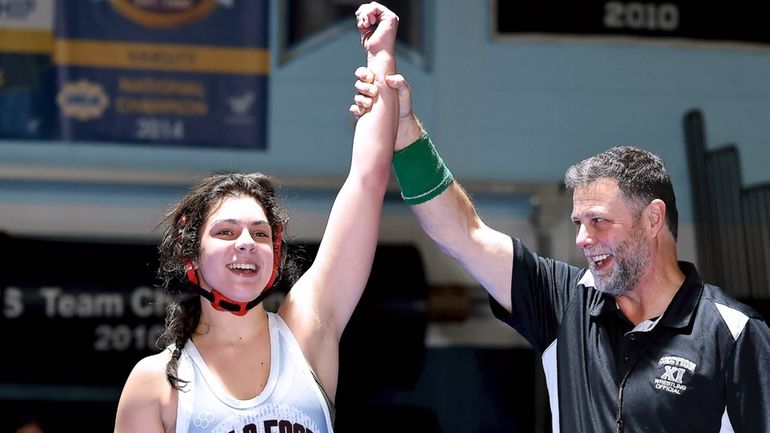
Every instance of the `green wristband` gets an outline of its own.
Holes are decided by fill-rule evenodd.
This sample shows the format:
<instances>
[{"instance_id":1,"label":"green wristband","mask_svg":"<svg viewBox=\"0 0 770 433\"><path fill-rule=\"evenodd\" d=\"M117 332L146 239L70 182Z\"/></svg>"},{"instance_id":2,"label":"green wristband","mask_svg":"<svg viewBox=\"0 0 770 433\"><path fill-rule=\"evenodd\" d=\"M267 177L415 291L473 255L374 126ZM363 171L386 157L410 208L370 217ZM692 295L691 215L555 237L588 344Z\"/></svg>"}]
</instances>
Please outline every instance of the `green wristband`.
<instances>
[{"instance_id":1,"label":"green wristband","mask_svg":"<svg viewBox=\"0 0 770 433\"><path fill-rule=\"evenodd\" d=\"M453 182L453 176L437 152L426 132L421 138L407 147L394 153L393 158L393 165L401 190L401 194L405 202L410 205L420 204L429 201L443 192Z\"/></svg>"}]
</instances>

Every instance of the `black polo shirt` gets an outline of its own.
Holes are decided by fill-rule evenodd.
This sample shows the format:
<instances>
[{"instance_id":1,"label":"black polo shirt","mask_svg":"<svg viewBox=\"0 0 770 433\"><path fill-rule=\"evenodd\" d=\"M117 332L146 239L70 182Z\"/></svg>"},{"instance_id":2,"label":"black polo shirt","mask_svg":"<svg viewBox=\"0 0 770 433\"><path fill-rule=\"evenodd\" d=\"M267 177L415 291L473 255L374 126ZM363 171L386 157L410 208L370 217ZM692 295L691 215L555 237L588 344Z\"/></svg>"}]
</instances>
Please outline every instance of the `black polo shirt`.
<instances>
[{"instance_id":1,"label":"black polo shirt","mask_svg":"<svg viewBox=\"0 0 770 433\"><path fill-rule=\"evenodd\" d=\"M495 315L518 331L542 356L549 393L554 432L636 432L707 433L711 432L770 433L770 329L756 312L726 295L720 288L703 283L692 263L679 262L686 279L662 316L656 320L643 322L636 327L623 316L613 297L596 290L591 272L532 253L517 240L513 240L514 254L511 297L513 309L511 315L490 297Z\"/></svg>"}]
</instances>

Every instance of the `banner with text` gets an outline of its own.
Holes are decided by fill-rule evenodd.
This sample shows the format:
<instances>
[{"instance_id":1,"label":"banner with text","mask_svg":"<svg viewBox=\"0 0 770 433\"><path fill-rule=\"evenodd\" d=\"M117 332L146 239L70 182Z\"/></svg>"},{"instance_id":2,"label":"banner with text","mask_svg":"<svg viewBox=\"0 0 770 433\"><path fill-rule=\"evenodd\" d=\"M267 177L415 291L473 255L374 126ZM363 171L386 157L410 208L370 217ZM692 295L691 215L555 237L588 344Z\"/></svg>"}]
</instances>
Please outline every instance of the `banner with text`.
<instances>
[{"instance_id":1,"label":"banner with text","mask_svg":"<svg viewBox=\"0 0 770 433\"><path fill-rule=\"evenodd\" d=\"M267 0L234 1L230 0L174 0L143 2L127 0L69 0L57 3L54 28L53 59L57 69L57 91L55 98L60 114L60 133L63 140L115 141L264 149L266 145L267 82L269 74L268 17Z\"/></svg>"},{"instance_id":2,"label":"banner with text","mask_svg":"<svg viewBox=\"0 0 770 433\"><path fill-rule=\"evenodd\" d=\"M0 113L0 138L16 138L49 139L53 137L56 123L55 107L52 101L54 75L51 61L54 0L0 1Z\"/></svg>"},{"instance_id":3,"label":"banner with text","mask_svg":"<svg viewBox=\"0 0 770 433\"><path fill-rule=\"evenodd\" d=\"M155 243L118 244L103 242L86 242L5 236L0 233L0 248L15 252L5 260L7 266L0 277L0 324L7 343L15 352L3 358L0 374L0 401L25 399L48 400L72 400L73 385L84 391L78 398L88 401L104 398L115 398L134 364L143 357L158 352L157 341L162 329L169 296L157 286L155 272L157 268L157 247ZM38 258L43 250L50 259L43 265ZM37 391L25 386L39 384L48 386Z\"/></svg>"},{"instance_id":4,"label":"banner with text","mask_svg":"<svg viewBox=\"0 0 770 433\"><path fill-rule=\"evenodd\" d=\"M589 36L637 36L653 39L684 39L704 42L726 42L764 44L770 43L770 30L762 14L757 11L758 4L742 0L727 2L705 2L693 0L655 1L568 1L548 0L528 2L516 2L496 0L495 27L497 35L546 34Z\"/></svg>"}]
</instances>

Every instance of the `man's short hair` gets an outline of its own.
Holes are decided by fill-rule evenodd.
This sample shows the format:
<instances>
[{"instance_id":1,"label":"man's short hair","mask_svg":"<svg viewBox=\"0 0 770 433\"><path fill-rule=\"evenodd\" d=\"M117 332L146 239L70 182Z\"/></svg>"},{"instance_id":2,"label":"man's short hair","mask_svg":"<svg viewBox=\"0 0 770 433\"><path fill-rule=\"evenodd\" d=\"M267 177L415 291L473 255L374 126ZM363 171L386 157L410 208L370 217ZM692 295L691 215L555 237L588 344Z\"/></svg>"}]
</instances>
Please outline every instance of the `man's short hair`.
<instances>
[{"instance_id":1,"label":"man's short hair","mask_svg":"<svg viewBox=\"0 0 770 433\"><path fill-rule=\"evenodd\" d=\"M653 199L660 199L666 204L666 222L673 237L677 240L678 230L678 214L672 182L663 162L659 156L650 152L631 146L616 146L580 162L568 168L566 172L564 181L567 188L573 190L601 179L608 179L617 181L620 190L626 199L638 213L642 211Z\"/></svg>"}]
</instances>

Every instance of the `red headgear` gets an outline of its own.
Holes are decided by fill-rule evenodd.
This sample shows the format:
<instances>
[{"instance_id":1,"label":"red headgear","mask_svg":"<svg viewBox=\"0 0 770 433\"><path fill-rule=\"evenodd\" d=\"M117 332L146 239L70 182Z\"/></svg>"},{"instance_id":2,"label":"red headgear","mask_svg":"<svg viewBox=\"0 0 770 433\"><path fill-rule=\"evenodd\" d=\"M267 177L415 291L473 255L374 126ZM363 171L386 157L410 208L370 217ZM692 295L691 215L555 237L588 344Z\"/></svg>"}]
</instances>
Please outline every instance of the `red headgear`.
<instances>
[{"instance_id":1,"label":"red headgear","mask_svg":"<svg viewBox=\"0 0 770 433\"><path fill-rule=\"evenodd\" d=\"M275 224L275 234L273 239L274 255L273 267L271 275L266 285L258 296L250 301L243 302L234 300L229 298L220 292L213 288L210 292L201 287L197 273L192 260L185 261L185 271L189 284L200 295L208 300L216 310L222 311L226 311L239 316L243 316L251 309L260 303L270 292L276 279L281 259L280 254L281 250L282 230L282 224ZM179 219L182 226L186 223L186 216ZM180 228L180 236L183 229Z\"/></svg>"}]
</instances>

